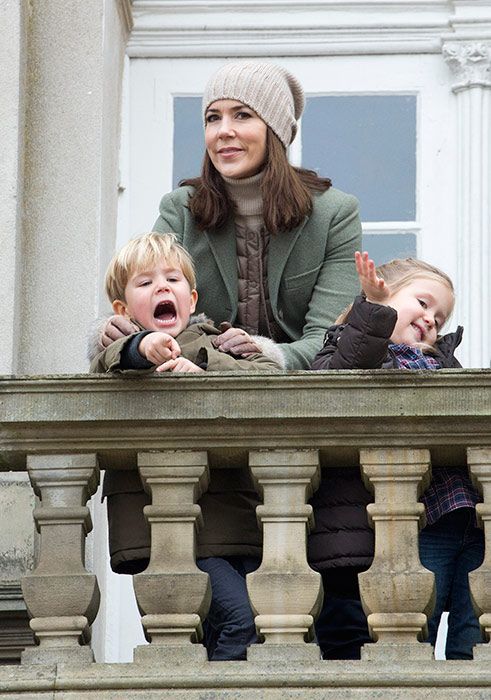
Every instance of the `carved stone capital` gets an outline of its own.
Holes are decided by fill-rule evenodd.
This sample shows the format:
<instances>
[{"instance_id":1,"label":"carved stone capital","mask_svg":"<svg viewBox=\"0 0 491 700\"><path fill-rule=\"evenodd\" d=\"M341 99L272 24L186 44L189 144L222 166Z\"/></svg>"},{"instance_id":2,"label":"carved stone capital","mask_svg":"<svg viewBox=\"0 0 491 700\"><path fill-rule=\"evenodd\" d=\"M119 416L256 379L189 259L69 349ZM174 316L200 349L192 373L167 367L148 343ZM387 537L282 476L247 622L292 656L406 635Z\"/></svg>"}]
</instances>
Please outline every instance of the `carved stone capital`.
<instances>
[{"instance_id":1,"label":"carved stone capital","mask_svg":"<svg viewBox=\"0 0 491 700\"><path fill-rule=\"evenodd\" d=\"M455 76L456 80L453 86L455 92L466 88L478 86L487 87L491 87L491 43L474 41L476 42L447 42L443 44L442 51L445 60L451 69Z\"/></svg>"}]
</instances>

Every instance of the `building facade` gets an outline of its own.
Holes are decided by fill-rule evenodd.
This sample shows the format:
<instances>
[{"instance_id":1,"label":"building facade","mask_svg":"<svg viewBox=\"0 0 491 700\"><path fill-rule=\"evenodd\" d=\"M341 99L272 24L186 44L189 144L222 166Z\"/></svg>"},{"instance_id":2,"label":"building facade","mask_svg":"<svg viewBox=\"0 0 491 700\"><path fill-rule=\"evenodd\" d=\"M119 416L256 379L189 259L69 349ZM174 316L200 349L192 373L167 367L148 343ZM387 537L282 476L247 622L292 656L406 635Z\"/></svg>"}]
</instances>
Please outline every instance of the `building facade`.
<instances>
[{"instance_id":1,"label":"building facade","mask_svg":"<svg viewBox=\"0 0 491 700\"><path fill-rule=\"evenodd\" d=\"M491 267L491 1L476 0L87 0L83 3L56 0L0 1L0 23L4 52L0 109L5 151L0 166L4 186L0 198L0 287L4 325L0 340L0 375L85 373L87 367L85 339L92 320L107 310L102 283L105 267L116 246L153 226L160 197L182 178L197 173L203 148L199 99L209 74L229 58L255 58L280 62L299 78L307 93L307 107L290 154L291 160L331 177L336 186L359 196L366 247L379 262L395 256L415 255L446 270L456 283L457 304L452 322L466 327L460 358L464 368L491 367L490 277ZM95 497L91 508L96 534L90 536L87 567L97 573L102 592L102 607L94 627L93 644L98 661L126 661L143 638L130 583L114 578L108 570L104 536L104 510ZM7 615L23 606L17 579L32 565L36 540L28 513L21 524L9 522L20 544L9 558L0 601ZM3 503L33 498L25 472L12 472L1 481ZM121 623L130 605L135 612Z\"/></svg>"}]
</instances>

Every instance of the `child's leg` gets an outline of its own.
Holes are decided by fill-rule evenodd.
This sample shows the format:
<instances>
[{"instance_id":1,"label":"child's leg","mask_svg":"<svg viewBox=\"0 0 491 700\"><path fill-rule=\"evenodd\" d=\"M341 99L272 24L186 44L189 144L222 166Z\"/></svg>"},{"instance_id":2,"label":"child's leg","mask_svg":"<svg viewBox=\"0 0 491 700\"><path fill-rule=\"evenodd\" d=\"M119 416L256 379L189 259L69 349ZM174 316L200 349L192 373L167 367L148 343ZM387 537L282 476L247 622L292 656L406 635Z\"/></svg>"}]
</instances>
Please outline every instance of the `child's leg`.
<instances>
[{"instance_id":1,"label":"child's leg","mask_svg":"<svg viewBox=\"0 0 491 700\"><path fill-rule=\"evenodd\" d=\"M442 613L449 608L447 603L452 585L454 568L459 546L458 535L446 526L445 521L446 515L433 524L426 527L420 532L419 541L419 552L421 564L435 574L436 599L434 609L428 620L428 637L426 641L434 646Z\"/></svg>"},{"instance_id":2,"label":"child's leg","mask_svg":"<svg viewBox=\"0 0 491 700\"><path fill-rule=\"evenodd\" d=\"M315 624L316 637L324 659L359 659L362 645L371 641L365 614L361 604L358 583L358 569L354 567L341 567L327 570L323 573L324 599L322 610Z\"/></svg>"},{"instance_id":3,"label":"child's leg","mask_svg":"<svg viewBox=\"0 0 491 700\"><path fill-rule=\"evenodd\" d=\"M475 526L473 513L471 512L468 517L465 530L463 534L461 550L457 560L449 604L448 634L446 644L446 659L473 659L473 645L482 642L482 635L478 619L475 613L471 602L468 579L469 572L479 567L482 563L484 556L484 532Z\"/></svg>"},{"instance_id":4,"label":"child's leg","mask_svg":"<svg viewBox=\"0 0 491 700\"><path fill-rule=\"evenodd\" d=\"M257 641L254 617L250 604L245 579L246 574L258 568L260 560L254 557L243 557L237 556L224 558L218 557L201 558L197 560L197 567L209 574L212 588L212 600L206 623L211 628L205 637L209 660L233 660L246 659L246 648Z\"/></svg>"},{"instance_id":5,"label":"child's leg","mask_svg":"<svg viewBox=\"0 0 491 700\"><path fill-rule=\"evenodd\" d=\"M467 576L468 572L481 564L483 556L483 548L479 554L475 552L461 561L466 530L474 515L473 509L461 508L444 515L435 523L423 529L420 534L419 543L420 558L423 565L435 573L436 601L433 613L428 621L429 635L427 641L434 645L442 612L449 609L453 611L449 619L449 630L447 639L446 658L472 659L472 647L476 642L476 619L471 605ZM464 560L473 563L464 564Z\"/></svg>"}]
</instances>

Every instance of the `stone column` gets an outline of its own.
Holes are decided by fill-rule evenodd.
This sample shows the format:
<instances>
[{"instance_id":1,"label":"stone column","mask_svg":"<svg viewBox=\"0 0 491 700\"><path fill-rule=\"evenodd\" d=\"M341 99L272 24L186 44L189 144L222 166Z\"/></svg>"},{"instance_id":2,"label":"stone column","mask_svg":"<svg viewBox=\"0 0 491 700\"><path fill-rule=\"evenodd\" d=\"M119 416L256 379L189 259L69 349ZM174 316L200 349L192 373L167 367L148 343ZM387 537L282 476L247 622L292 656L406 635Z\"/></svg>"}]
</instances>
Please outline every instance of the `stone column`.
<instances>
[{"instance_id":1,"label":"stone column","mask_svg":"<svg viewBox=\"0 0 491 700\"><path fill-rule=\"evenodd\" d=\"M34 510L34 516L40 535L40 555L37 567L22 580L22 590L29 613L32 617L30 625L39 643L39 647L26 649L22 655L22 663L44 663L93 661L93 654L89 646L84 646L90 639L90 626L95 618L99 605L99 590L96 577L85 570L84 563L85 537L92 527L89 509L85 504L90 496L96 491L99 474L96 455L92 454L62 455L28 456L27 466L32 485L41 502Z\"/></svg>"},{"instance_id":2,"label":"stone column","mask_svg":"<svg viewBox=\"0 0 491 700\"><path fill-rule=\"evenodd\" d=\"M116 230L120 109L123 61L128 28L118 6L129 5L128 0L87 0L83 2L64 2L60 0L24 0L21 4L27 6L26 37L24 176L17 193L21 209L19 238L22 242L22 257L17 250L20 277L16 302L20 317L15 329L18 342L17 373L81 372L87 369L85 341L89 325L100 312L99 307L104 299L103 282L104 269L114 248ZM47 272L56 269L56 278Z\"/></svg>"},{"instance_id":3,"label":"stone column","mask_svg":"<svg viewBox=\"0 0 491 700\"><path fill-rule=\"evenodd\" d=\"M457 102L457 149L458 153L456 173L458 264L456 285L457 295L455 317L465 323L466 331L463 347L462 364L467 367L491 367L491 321L487 302L491 297L491 72L491 43L475 41L446 42L443 46L443 55L455 77L453 88Z\"/></svg>"},{"instance_id":4,"label":"stone column","mask_svg":"<svg viewBox=\"0 0 491 700\"><path fill-rule=\"evenodd\" d=\"M306 550L307 528L313 525L312 507L306 503L319 484L320 475L318 451L314 450L261 450L249 452L249 462L253 477L260 493L264 495L264 504L257 507L257 516L263 531L263 558L261 567L247 576L247 585L252 605L257 615L255 620L258 634L264 638L264 645L250 646L247 659L256 660L320 659L320 652L317 645L306 645L305 641L312 640L314 616L319 613L322 600L322 584L320 574L312 570L307 563Z\"/></svg>"},{"instance_id":5,"label":"stone column","mask_svg":"<svg viewBox=\"0 0 491 700\"><path fill-rule=\"evenodd\" d=\"M479 503L476 507L478 518L478 523L484 528L485 540L485 556L482 565L477 569L469 573L469 581L472 598L487 643L478 645L474 649L474 659L491 661L491 522L491 447L484 448L468 448L467 453L469 470L474 483L483 496L483 503Z\"/></svg>"},{"instance_id":6,"label":"stone column","mask_svg":"<svg viewBox=\"0 0 491 700\"><path fill-rule=\"evenodd\" d=\"M3 253L0 257L0 297L2 301L2 332L0 336L0 374L12 374L16 372L19 348L19 331L21 306L19 297L20 283L20 264L22 237L21 232L25 130L26 40L26 17L28 4L26 0L19 0L15 2L0 2L0 44L2 48L2 69L0 73L0 123L2 127L2 155L0 159L0 180L2 184L0 191L0 249Z\"/></svg>"},{"instance_id":7,"label":"stone column","mask_svg":"<svg viewBox=\"0 0 491 700\"><path fill-rule=\"evenodd\" d=\"M195 561L195 546L196 532L202 524L201 507L195 503L208 486L209 476L206 452L194 451L170 451L138 453L138 464L143 483L152 496L152 504L143 509L151 529L151 553L149 565L145 571L134 576L134 588L139 607L143 614L142 623L150 645L137 647L135 651L135 661L139 661L175 664L181 662L205 661L207 657L205 648L199 644L191 644L202 639L202 622L208 611L211 598L211 588L208 575L197 568Z\"/></svg>"},{"instance_id":8,"label":"stone column","mask_svg":"<svg viewBox=\"0 0 491 700\"><path fill-rule=\"evenodd\" d=\"M373 660L414 660L431 658L433 651L430 645L418 643L427 635L427 616L431 613L434 603L434 575L420 564L418 545L418 531L425 524L424 505L417 500L422 488L428 486L430 475L430 451L422 449L375 448L360 450L360 461L365 482L375 493L375 502L367 506L369 518L375 530L375 557L369 570L359 575L361 597L371 634L376 644L366 644L362 651L362 658Z\"/></svg>"}]
</instances>

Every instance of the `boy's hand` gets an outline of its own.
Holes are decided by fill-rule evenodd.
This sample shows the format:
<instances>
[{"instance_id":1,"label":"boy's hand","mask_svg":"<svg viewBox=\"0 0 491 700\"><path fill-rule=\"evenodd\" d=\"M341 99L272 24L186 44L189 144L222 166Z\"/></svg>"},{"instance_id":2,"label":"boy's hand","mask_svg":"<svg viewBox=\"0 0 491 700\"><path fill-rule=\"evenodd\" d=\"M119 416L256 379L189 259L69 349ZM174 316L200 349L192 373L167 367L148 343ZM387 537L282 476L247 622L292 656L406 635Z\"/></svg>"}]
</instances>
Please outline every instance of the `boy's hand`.
<instances>
[{"instance_id":1,"label":"boy's hand","mask_svg":"<svg viewBox=\"0 0 491 700\"><path fill-rule=\"evenodd\" d=\"M173 337L166 333L155 331L144 336L139 344L138 349L139 353L149 361L156 365L160 365L165 362L177 358L181 352L179 345Z\"/></svg>"},{"instance_id":2,"label":"boy's hand","mask_svg":"<svg viewBox=\"0 0 491 700\"><path fill-rule=\"evenodd\" d=\"M163 364L156 368L156 372L166 372L164 371L179 372L198 373L206 371L204 369L198 366L191 361L183 357L178 357L178 358L169 360L163 363Z\"/></svg>"},{"instance_id":3,"label":"boy's hand","mask_svg":"<svg viewBox=\"0 0 491 700\"><path fill-rule=\"evenodd\" d=\"M120 315L113 315L107 319L101 330L101 335L99 341L100 346L104 349L120 338L125 337L139 331L139 328L125 317Z\"/></svg>"},{"instance_id":4,"label":"boy's hand","mask_svg":"<svg viewBox=\"0 0 491 700\"><path fill-rule=\"evenodd\" d=\"M374 261L370 259L367 252L361 253L357 251L355 254L355 263L362 290L365 294L368 301L386 305L390 296L390 291L385 281L376 274Z\"/></svg>"}]
</instances>

